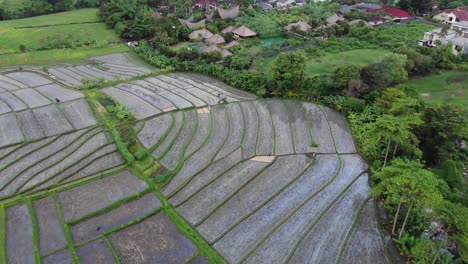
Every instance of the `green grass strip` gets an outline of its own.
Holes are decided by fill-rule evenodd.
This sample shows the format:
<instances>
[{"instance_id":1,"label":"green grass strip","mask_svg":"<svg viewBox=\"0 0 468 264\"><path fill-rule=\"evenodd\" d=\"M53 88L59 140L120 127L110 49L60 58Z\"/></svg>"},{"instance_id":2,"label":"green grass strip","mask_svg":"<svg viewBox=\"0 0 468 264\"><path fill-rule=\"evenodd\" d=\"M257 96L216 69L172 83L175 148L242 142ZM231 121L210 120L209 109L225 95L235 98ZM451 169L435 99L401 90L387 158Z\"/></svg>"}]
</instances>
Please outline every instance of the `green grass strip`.
<instances>
[{"instance_id":1,"label":"green grass strip","mask_svg":"<svg viewBox=\"0 0 468 264\"><path fill-rule=\"evenodd\" d=\"M103 240L111 252L112 255L116 264L121 264L120 259L116 251L111 243L107 237L108 236L102 235L104 236L101 236Z\"/></svg>"},{"instance_id":2,"label":"green grass strip","mask_svg":"<svg viewBox=\"0 0 468 264\"><path fill-rule=\"evenodd\" d=\"M150 188L147 189L139 193L134 194L123 199L117 201L107 206L80 217L66 222L69 225L73 225L85 220L92 218L96 216L104 214L125 204L129 202L137 199L151 192Z\"/></svg>"},{"instance_id":3,"label":"green grass strip","mask_svg":"<svg viewBox=\"0 0 468 264\"><path fill-rule=\"evenodd\" d=\"M72 257L73 263L80 263L78 257L76 253L75 246L73 242L72 234L68 225L64 220L60 203L56 196L54 194L53 198L55 199L56 203L56 207L59 219L59 220L62 224L63 229L69 250Z\"/></svg>"},{"instance_id":4,"label":"green grass strip","mask_svg":"<svg viewBox=\"0 0 468 264\"><path fill-rule=\"evenodd\" d=\"M6 230L6 215L5 208L4 204L0 204L0 263L7 263L6 248L6 237L7 239Z\"/></svg>"},{"instance_id":5,"label":"green grass strip","mask_svg":"<svg viewBox=\"0 0 468 264\"><path fill-rule=\"evenodd\" d=\"M156 144L149 148L149 152L152 152L156 150L163 142L172 130L175 124L175 117L174 112L170 112L171 119L171 123L169 127L165 132L158 140L156 143Z\"/></svg>"},{"instance_id":6,"label":"green grass strip","mask_svg":"<svg viewBox=\"0 0 468 264\"><path fill-rule=\"evenodd\" d=\"M314 220L305 231L301 237L296 243L293 249L288 256L285 262L288 263L291 259L305 238L310 232L313 228L322 218L338 200L342 198L342 197L351 187L365 172L363 172L360 174L351 181L331 202L327 206Z\"/></svg>"},{"instance_id":7,"label":"green grass strip","mask_svg":"<svg viewBox=\"0 0 468 264\"><path fill-rule=\"evenodd\" d=\"M175 143L179 136L185 126L186 120L186 115L184 111L182 111L182 119L180 128L178 130L174 136L174 137L170 142L169 144L160 155L155 159L160 160L170 151L170 150Z\"/></svg>"},{"instance_id":8,"label":"green grass strip","mask_svg":"<svg viewBox=\"0 0 468 264\"><path fill-rule=\"evenodd\" d=\"M28 208L33 229L33 246L35 261L37 263L41 263L41 259L39 251L39 229L35 212L32 203L33 202L29 199L25 201L25 202Z\"/></svg>"},{"instance_id":9,"label":"green grass strip","mask_svg":"<svg viewBox=\"0 0 468 264\"><path fill-rule=\"evenodd\" d=\"M361 213L363 209L367 203L371 198L372 197L368 197L362 202L358 209L356 213L355 218L352 225L347 234L342 246L338 257L336 263L337 264L341 263L342 258L344 254L348 244L351 237L354 232L359 220L360 220L361 214Z\"/></svg>"}]
</instances>

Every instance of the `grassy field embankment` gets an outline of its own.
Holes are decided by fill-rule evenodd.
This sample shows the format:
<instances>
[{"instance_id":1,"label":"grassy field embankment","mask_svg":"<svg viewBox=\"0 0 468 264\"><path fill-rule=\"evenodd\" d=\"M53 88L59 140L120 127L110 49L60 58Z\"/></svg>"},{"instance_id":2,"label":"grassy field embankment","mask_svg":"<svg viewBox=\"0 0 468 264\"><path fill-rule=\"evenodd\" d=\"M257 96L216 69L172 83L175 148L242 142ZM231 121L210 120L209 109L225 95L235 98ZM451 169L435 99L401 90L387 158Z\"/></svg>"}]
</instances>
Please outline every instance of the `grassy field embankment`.
<instances>
[{"instance_id":1,"label":"grassy field embankment","mask_svg":"<svg viewBox=\"0 0 468 264\"><path fill-rule=\"evenodd\" d=\"M96 14L97 10L92 8L22 19L2 21L0 23L0 66L4 66L22 64L47 64L65 61L70 62L92 56L100 55L117 52L127 51L129 49L125 45L121 44L120 40L113 30L106 27L104 23L99 22Z\"/></svg>"}]
</instances>

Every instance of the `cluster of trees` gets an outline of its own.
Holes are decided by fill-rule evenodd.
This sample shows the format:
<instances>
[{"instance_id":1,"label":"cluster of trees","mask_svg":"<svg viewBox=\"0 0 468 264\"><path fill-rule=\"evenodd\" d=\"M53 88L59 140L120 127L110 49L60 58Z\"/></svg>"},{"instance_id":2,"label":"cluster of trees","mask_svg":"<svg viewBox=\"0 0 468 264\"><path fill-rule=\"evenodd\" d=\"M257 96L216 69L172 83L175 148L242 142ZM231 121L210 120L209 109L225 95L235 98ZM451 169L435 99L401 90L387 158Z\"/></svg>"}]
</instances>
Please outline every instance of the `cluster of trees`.
<instances>
[{"instance_id":1,"label":"cluster of trees","mask_svg":"<svg viewBox=\"0 0 468 264\"><path fill-rule=\"evenodd\" d=\"M436 259L450 258L446 255L440 256L439 248L450 248L448 241L455 242L456 246L451 248L452 258L464 261L468 260L468 242L466 238L468 234L468 202L467 187L463 183L461 171L467 160L468 151L457 144L459 140L468 140L466 125L468 121L468 111L458 106L450 105L426 106L418 98L416 93L405 86L385 89L378 98L366 106L365 110L360 112L349 112L348 116L354 131L356 140L360 143L362 153L371 164L373 172L374 194L381 199L388 210L393 216L391 231L403 254L416 263L435 263ZM445 232L431 228L431 221L443 224Z\"/></svg>"},{"instance_id":2,"label":"cluster of trees","mask_svg":"<svg viewBox=\"0 0 468 264\"><path fill-rule=\"evenodd\" d=\"M12 1L0 4L0 20L14 19L42 15L51 13L58 12L66 11L79 8L92 7L97 7L101 4L107 0L31 0L25 2L21 8L17 9L13 8L10 8L6 5L10 5Z\"/></svg>"},{"instance_id":3,"label":"cluster of trees","mask_svg":"<svg viewBox=\"0 0 468 264\"><path fill-rule=\"evenodd\" d=\"M417 263L428 263L450 257L439 253L439 248L450 248L448 241L455 242L456 247L451 249L453 259L468 260L468 222L465 218L468 214L468 189L463 183L461 173L463 166L468 160L468 150L459 145L468 140L468 111L459 106L449 105L426 106L419 100L417 92L403 85L397 86L407 80L409 75L419 75L431 73L439 68L444 68L448 65L437 61L441 52L446 52L445 47L429 56L423 54L412 48L402 46L380 61L361 68L352 65L348 65L337 68L333 74L310 77L304 75L306 55L303 51L279 54L273 65L273 81L267 84L267 95L317 100L347 112L362 153L371 165L373 172L374 193L384 204L393 217L392 233L402 252L409 259ZM439 233L430 229L430 221L443 223L445 232ZM433 233L424 234L428 230Z\"/></svg>"},{"instance_id":4,"label":"cluster of trees","mask_svg":"<svg viewBox=\"0 0 468 264\"><path fill-rule=\"evenodd\" d=\"M455 8L464 6L468 6L468 0L440 0L438 1L441 9Z\"/></svg>"}]
</instances>

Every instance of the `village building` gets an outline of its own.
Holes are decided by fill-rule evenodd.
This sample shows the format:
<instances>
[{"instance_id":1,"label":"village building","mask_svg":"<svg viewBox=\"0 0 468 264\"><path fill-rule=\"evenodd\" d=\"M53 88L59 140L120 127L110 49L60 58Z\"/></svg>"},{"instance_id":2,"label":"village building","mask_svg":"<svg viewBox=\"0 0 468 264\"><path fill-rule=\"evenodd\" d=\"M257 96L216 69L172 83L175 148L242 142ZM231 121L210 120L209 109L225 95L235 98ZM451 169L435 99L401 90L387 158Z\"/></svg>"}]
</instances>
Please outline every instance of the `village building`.
<instances>
[{"instance_id":1,"label":"village building","mask_svg":"<svg viewBox=\"0 0 468 264\"><path fill-rule=\"evenodd\" d=\"M213 36L213 33L206 29L202 29L200 30L196 30L189 34L189 39L193 41L196 41L202 39L207 39Z\"/></svg>"},{"instance_id":2,"label":"village building","mask_svg":"<svg viewBox=\"0 0 468 264\"><path fill-rule=\"evenodd\" d=\"M443 10L432 18L435 20L443 23L450 24L461 22L468 21L468 7L459 7L461 8Z\"/></svg>"},{"instance_id":3,"label":"village building","mask_svg":"<svg viewBox=\"0 0 468 264\"><path fill-rule=\"evenodd\" d=\"M423 39L419 41L419 45L432 47L436 47L438 43L443 45L452 44L453 53L456 55L463 54L468 54L468 24L467 20L462 22L456 23L451 24L451 28L449 29L438 28L425 33Z\"/></svg>"},{"instance_id":4,"label":"village building","mask_svg":"<svg viewBox=\"0 0 468 264\"><path fill-rule=\"evenodd\" d=\"M240 13L239 5L237 5L231 8L232 9L228 9L218 8L217 10L221 19L225 20L226 19L232 19L237 17L241 14Z\"/></svg>"},{"instance_id":5,"label":"village building","mask_svg":"<svg viewBox=\"0 0 468 264\"><path fill-rule=\"evenodd\" d=\"M296 28L299 30L306 32L312 28L309 24L305 22L300 21L298 22L289 24L283 28L285 28L285 30L290 31Z\"/></svg>"},{"instance_id":6,"label":"village building","mask_svg":"<svg viewBox=\"0 0 468 264\"><path fill-rule=\"evenodd\" d=\"M210 37L206 39L206 42L217 45L225 43L225 39L221 36L219 34L215 34Z\"/></svg>"},{"instance_id":7,"label":"village building","mask_svg":"<svg viewBox=\"0 0 468 264\"><path fill-rule=\"evenodd\" d=\"M245 26L240 26L240 27L232 31L235 35L235 37L240 38L245 38L258 36L256 35L258 34L254 31Z\"/></svg>"},{"instance_id":8,"label":"village building","mask_svg":"<svg viewBox=\"0 0 468 264\"><path fill-rule=\"evenodd\" d=\"M345 19L344 17L340 16L339 15L335 13L336 14L334 14L326 19L327 24L329 25L333 25L337 24L338 21L344 21Z\"/></svg>"}]
</instances>

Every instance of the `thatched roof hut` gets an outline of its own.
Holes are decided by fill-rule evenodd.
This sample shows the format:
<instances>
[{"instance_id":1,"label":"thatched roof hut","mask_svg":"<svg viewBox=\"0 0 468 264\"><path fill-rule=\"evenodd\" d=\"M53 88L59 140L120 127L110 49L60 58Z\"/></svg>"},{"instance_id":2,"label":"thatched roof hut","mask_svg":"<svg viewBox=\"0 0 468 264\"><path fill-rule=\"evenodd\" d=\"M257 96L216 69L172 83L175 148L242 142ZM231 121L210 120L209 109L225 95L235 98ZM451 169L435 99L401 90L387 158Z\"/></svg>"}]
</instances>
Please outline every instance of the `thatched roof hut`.
<instances>
[{"instance_id":1,"label":"thatched roof hut","mask_svg":"<svg viewBox=\"0 0 468 264\"><path fill-rule=\"evenodd\" d=\"M214 11L213 11L209 13L205 13L206 20L211 21L209 22L213 21L214 13Z\"/></svg>"},{"instance_id":2,"label":"thatched roof hut","mask_svg":"<svg viewBox=\"0 0 468 264\"><path fill-rule=\"evenodd\" d=\"M225 43L225 39L221 36L218 34L214 34L214 35L206 39L207 42L214 44L220 44Z\"/></svg>"},{"instance_id":3,"label":"thatched roof hut","mask_svg":"<svg viewBox=\"0 0 468 264\"><path fill-rule=\"evenodd\" d=\"M327 24L331 25L335 24L339 21L341 21L345 20L344 18L340 16L335 13L335 14L331 16L326 19Z\"/></svg>"},{"instance_id":4,"label":"thatched roof hut","mask_svg":"<svg viewBox=\"0 0 468 264\"><path fill-rule=\"evenodd\" d=\"M231 41L231 42L224 46L224 48L232 48L232 47L240 45L241 44L237 41Z\"/></svg>"},{"instance_id":5,"label":"thatched roof hut","mask_svg":"<svg viewBox=\"0 0 468 264\"><path fill-rule=\"evenodd\" d=\"M206 53L208 53L216 51L220 52L222 55L222 57L232 56L233 54L227 50L217 47L219 46L213 45L208 47L203 51Z\"/></svg>"},{"instance_id":6,"label":"thatched roof hut","mask_svg":"<svg viewBox=\"0 0 468 264\"><path fill-rule=\"evenodd\" d=\"M188 22L192 22L193 20L193 16L190 17L186 19L178 19L179 23L185 26L186 26L187 21Z\"/></svg>"},{"instance_id":7,"label":"thatched roof hut","mask_svg":"<svg viewBox=\"0 0 468 264\"><path fill-rule=\"evenodd\" d=\"M223 20L230 18L235 18L239 16L240 14L239 5L237 5L230 9L224 9L219 7L218 9L217 9L220 16Z\"/></svg>"},{"instance_id":8,"label":"thatched roof hut","mask_svg":"<svg viewBox=\"0 0 468 264\"><path fill-rule=\"evenodd\" d=\"M235 29L234 28L233 26L228 26L228 27L222 30L221 33L225 34L229 32L231 32Z\"/></svg>"},{"instance_id":9,"label":"thatched roof hut","mask_svg":"<svg viewBox=\"0 0 468 264\"><path fill-rule=\"evenodd\" d=\"M312 28L309 24L305 22L300 21L296 23L292 23L284 27L287 31L291 31L294 27L296 27L300 30L305 32Z\"/></svg>"},{"instance_id":10,"label":"thatched roof hut","mask_svg":"<svg viewBox=\"0 0 468 264\"><path fill-rule=\"evenodd\" d=\"M186 21L185 24L188 28L193 29L197 29L205 26L205 19L201 20L201 21L194 23Z\"/></svg>"},{"instance_id":11,"label":"thatched roof hut","mask_svg":"<svg viewBox=\"0 0 468 264\"><path fill-rule=\"evenodd\" d=\"M190 33L189 37L191 40L195 40L199 38L200 37L204 39L207 39L213 36L213 33L206 29L202 29L200 30L196 30L191 33Z\"/></svg>"},{"instance_id":12,"label":"thatched roof hut","mask_svg":"<svg viewBox=\"0 0 468 264\"><path fill-rule=\"evenodd\" d=\"M240 27L232 31L234 34L238 36L243 38L248 37L253 37L257 35L258 34L254 31L245 26L240 26Z\"/></svg>"}]
</instances>

